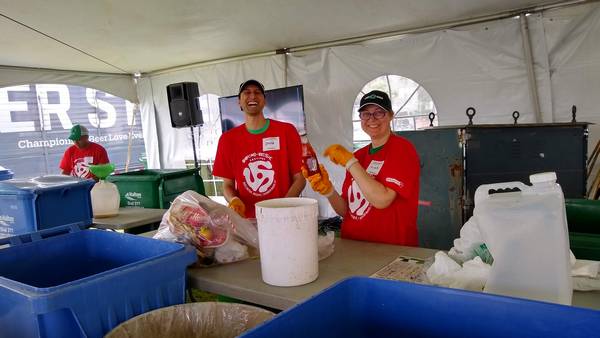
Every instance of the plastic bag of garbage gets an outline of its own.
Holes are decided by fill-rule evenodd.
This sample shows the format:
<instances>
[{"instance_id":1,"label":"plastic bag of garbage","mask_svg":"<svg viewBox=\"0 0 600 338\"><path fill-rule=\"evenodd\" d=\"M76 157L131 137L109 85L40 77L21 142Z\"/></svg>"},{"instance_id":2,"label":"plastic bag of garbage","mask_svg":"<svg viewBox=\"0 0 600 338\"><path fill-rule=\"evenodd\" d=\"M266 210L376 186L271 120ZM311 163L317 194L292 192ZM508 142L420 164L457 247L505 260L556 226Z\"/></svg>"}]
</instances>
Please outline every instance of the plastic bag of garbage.
<instances>
[{"instance_id":1,"label":"plastic bag of garbage","mask_svg":"<svg viewBox=\"0 0 600 338\"><path fill-rule=\"evenodd\" d=\"M196 247L199 258L198 264L202 266L208 266L239 261L256 255L258 247L258 232L256 226L248 220L241 217L231 209L193 191L186 191L175 199L168 210L164 215L160 226L154 238L191 244Z\"/></svg>"},{"instance_id":2,"label":"plastic bag of garbage","mask_svg":"<svg viewBox=\"0 0 600 338\"><path fill-rule=\"evenodd\" d=\"M229 303L203 302L201 303L190 303L158 309L135 317L119 325L104 337L109 338L160 338L164 337L175 338L197 337L202 338L233 338L265 321L270 320L275 314L260 308L241 304Z\"/></svg>"}]
</instances>

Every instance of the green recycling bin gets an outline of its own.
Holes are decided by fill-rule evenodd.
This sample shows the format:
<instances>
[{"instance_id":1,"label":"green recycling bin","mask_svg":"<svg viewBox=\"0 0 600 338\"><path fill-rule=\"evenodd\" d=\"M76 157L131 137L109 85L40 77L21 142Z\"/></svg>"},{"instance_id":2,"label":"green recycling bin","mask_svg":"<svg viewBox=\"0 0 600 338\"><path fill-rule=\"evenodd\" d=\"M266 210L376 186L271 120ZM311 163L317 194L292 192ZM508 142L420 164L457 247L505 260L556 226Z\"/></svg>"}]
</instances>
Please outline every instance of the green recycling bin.
<instances>
[{"instance_id":1,"label":"green recycling bin","mask_svg":"<svg viewBox=\"0 0 600 338\"><path fill-rule=\"evenodd\" d=\"M582 233L575 233L571 232L569 235L570 247L571 250L577 259L582 259L600 261L600 234Z\"/></svg>"},{"instance_id":2,"label":"green recycling bin","mask_svg":"<svg viewBox=\"0 0 600 338\"><path fill-rule=\"evenodd\" d=\"M576 199L565 199L566 210L566 214L568 222L569 232L600 234L600 200Z\"/></svg>"},{"instance_id":3,"label":"green recycling bin","mask_svg":"<svg viewBox=\"0 0 600 338\"><path fill-rule=\"evenodd\" d=\"M164 209L168 209L172 201L179 195L188 190L193 190L205 196L204 186L202 179L195 169L163 169L159 170L152 169L131 172L109 176L106 180L114 183L118 188L121 200L120 207L138 207Z\"/></svg>"}]
</instances>

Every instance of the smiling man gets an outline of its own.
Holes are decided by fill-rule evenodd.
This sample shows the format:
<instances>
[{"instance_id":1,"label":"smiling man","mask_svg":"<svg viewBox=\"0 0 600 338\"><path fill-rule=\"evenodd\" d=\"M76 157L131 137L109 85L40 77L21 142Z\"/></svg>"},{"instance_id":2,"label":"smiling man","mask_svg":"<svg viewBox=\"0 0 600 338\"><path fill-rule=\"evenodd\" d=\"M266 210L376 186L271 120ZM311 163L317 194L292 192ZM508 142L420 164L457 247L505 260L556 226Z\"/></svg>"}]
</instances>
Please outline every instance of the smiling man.
<instances>
[{"instance_id":1,"label":"smiling man","mask_svg":"<svg viewBox=\"0 0 600 338\"><path fill-rule=\"evenodd\" d=\"M359 115L363 131L370 136L371 144L358 150L353 154L337 143L327 148L324 154L334 163L345 167L347 171L341 195L334 190L324 167L320 167L322 173L307 177L313 189L327 197L335 212L343 218L341 233L342 238L402 245L418 246L417 217L420 162L414 146L407 140L392 133L390 124L393 119L393 112L390 99L386 93L375 90L364 95L360 100Z\"/></svg>"},{"instance_id":2,"label":"smiling man","mask_svg":"<svg viewBox=\"0 0 600 338\"><path fill-rule=\"evenodd\" d=\"M219 140L213 171L214 176L222 177L224 184L224 195L230 207L244 217L255 218L255 203L266 199L299 196L305 185L305 180L301 173L301 167L302 161L300 136L292 124L265 118L263 112L266 102L264 92L264 87L260 82L251 79L240 84L238 96L240 108L245 113L245 123L228 131L221 136Z\"/></svg>"}]
</instances>

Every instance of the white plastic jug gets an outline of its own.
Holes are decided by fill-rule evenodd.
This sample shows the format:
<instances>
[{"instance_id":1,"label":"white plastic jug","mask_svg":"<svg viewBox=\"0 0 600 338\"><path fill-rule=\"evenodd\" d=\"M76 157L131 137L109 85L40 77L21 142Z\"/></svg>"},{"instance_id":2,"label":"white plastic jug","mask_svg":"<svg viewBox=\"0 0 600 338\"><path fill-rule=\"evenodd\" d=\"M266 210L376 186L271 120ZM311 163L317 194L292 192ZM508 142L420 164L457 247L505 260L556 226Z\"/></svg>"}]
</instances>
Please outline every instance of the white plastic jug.
<instances>
[{"instance_id":1,"label":"white plastic jug","mask_svg":"<svg viewBox=\"0 0 600 338\"><path fill-rule=\"evenodd\" d=\"M307 198L281 198L262 201L255 204L259 239L259 244L262 278L265 283L276 286L296 286L310 283L318 277L318 204L316 200Z\"/></svg>"},{"instance_id":2,"label":"white plastic jug","mask_svg":"<svg viewBox=\"0 0 600 338\"><path fill-rule=\"evenodd\" d=\"M93 216L96 218L109 217L118 215L120 202L120 197L118 189L116 185L110 182L103 180L101 180L95 184L91 191L91 200L93 212Z\"/></svg>"},{"instance_id":3,"label":"white plastic jug","mask_svg":"<svg viewBox=\"0 0 600 338\"><path fill-rule=\"evenodd\" d=\"M552 172L530 175L531 187L519 182L499 183L479 186L476 191L474 215L479 226L483 239L494 259L489 278L485 287L484 292L513 296L570 305L572 296L572 283L570 271L568 232L564 198L561 188L556 182L556 174ZM517 188L521 191L490 193L494 190Z\"/></svg>"}]
</instances>

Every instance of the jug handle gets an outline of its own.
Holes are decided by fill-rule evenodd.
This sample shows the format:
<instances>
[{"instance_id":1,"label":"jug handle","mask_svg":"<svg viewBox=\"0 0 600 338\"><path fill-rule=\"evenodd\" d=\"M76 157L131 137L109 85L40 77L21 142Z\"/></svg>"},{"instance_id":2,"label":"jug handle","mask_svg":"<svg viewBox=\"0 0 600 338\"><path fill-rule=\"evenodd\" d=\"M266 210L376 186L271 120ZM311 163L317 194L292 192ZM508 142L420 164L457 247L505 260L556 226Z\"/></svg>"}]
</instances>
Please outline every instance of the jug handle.
<instances>
[{"instance_id":1,"label":"jug handle","mask_svg":"<svg viewBox=\"0 0 600 338\"><path fill-rule=\"evenodd\" d=\"M512 190L516 188L522 192L528 189L530 187L520 182L514 181L516 182L511 182L499 183L480 185L476 190L474 198L475 202L475 206L479 201L490 198L490 190Z\"/></svg>"}]
</instances>

